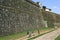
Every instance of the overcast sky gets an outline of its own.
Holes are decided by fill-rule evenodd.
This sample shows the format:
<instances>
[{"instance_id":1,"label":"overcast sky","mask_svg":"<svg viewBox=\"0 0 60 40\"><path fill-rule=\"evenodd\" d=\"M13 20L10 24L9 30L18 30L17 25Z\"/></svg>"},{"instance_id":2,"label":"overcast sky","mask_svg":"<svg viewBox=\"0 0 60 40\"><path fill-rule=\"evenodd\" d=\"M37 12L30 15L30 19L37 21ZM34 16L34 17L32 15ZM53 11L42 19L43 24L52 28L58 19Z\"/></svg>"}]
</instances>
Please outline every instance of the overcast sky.
<instances>
[{"instance_id":1,"label":"overcast sky","mask_svg":"<svg viewBox=\"0 0 60 40\"><path fill-rule=\"evenodd\" d=\"M58 14L60 14L60 0L32 0L35 2L41 2L42 4L43 5L47 7L48 8L52 9L52 11Z\"/></svg>"}]
</instances>

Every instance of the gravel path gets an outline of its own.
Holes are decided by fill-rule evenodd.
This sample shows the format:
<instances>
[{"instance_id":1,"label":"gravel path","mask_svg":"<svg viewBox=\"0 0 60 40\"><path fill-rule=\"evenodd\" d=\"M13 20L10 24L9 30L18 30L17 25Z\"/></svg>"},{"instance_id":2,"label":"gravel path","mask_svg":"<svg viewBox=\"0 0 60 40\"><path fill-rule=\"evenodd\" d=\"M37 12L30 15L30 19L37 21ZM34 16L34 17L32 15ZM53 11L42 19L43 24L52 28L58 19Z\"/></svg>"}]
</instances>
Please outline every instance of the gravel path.
<instances>
[{"instance_id":1,"label":"gravel path","mask_svg":"<svg viewBox=\"0 0 60 40\"><path fill-rule=\"evenodd\" d=\"M56 30L46 34L39 37L33 40L55 40L55 39L59 34L60 36L60 28Z\"/></svg>"}]
</instances>

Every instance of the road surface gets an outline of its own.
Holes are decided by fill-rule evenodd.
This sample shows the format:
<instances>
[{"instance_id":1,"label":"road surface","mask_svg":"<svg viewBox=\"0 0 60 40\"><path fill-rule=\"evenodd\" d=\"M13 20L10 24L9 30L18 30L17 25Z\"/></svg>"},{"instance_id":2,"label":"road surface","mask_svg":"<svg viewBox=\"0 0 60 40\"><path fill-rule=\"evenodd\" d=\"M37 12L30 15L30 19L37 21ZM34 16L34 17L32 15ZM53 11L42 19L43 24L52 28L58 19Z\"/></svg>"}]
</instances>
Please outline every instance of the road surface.
<instances>
[{"instance_id":1,"label":"road surface","mask_svg":"<svg viewBox=\"0 0 60 40\"><path fill-rule=\"evenodd\" d=\"M34 39L35 40L55 40L56 37L60 35L60 28L56 30L46 34Z\"/></svg>"}]
</instances>

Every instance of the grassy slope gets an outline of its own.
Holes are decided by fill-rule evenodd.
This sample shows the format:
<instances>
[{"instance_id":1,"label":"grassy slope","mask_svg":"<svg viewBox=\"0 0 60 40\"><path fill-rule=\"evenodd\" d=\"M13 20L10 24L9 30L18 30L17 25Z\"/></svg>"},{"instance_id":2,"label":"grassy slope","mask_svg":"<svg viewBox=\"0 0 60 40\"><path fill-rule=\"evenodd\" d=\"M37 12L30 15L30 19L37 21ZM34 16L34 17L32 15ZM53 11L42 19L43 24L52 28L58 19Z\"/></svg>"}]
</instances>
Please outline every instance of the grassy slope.
<instances>
[{"instance_id":1,"label":"grassy slope","mask_svg":"<svg viewBox=\"0 0 60 40\"><path fill-rule=\"evenodd\" d=\"M56 40L60 40L60 35L55 39Z\"/></svg>"},{"instance_id":2,"label":"grassy slope","mask_svg":"<svg viewBox=\"0 0 60 40\"><path fill-rule=\"evenodd\" d=\"M32 40L38 37L50 32L54 30L54 28L44 28L40 29L40 31L44 31L51 30L42 34L40 34L36 36L29 39L27 40Z\"/></svg>"},{"instance_id":3,"label":"grassy slope","mask_svg":"<svg viewBox=\"0 0 60 40\"><path fill-rule=\"evenodd\" d=\"M0 40L14 40L26 35L26 30L25 32L14 34L6 36L0 37ZM52 29L53 28L40 28L40 31L44 31ZM37 31L35 28L35 33Z\"/></svg>"},{"instance_id":4,"label":"grassy slope","mask_svg":"<svg viewBox=\"0 0 60 40\"><path fill-rule=\"evenodd\" d=\"M21 37L26 35L26 32L21 32L23 33L18 33L6 36L4 36L0 37L0 40L13 40Z\"/></svg>"}]
</instances>

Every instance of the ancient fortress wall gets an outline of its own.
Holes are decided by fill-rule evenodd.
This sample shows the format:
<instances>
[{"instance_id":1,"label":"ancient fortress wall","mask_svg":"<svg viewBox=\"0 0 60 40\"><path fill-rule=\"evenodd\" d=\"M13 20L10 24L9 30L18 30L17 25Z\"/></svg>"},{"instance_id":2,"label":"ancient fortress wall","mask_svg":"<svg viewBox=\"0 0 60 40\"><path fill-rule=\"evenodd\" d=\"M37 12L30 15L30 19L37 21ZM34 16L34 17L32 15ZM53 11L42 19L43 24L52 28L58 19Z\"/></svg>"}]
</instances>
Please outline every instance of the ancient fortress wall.
<instances>
[{"instance_id":1,"label":"ancient fortress wall","mask_svg":"<svg viewBox=\"0 0 60 40\"><path fill-rule=\"evenodd\" d=\"M60 14L57 14L53 12L46 11L42 10L42 14L45 22L46 20L47 22L47 26L49 27L53 27L57 26L57 28L60 24Z\"/></svg>"},{"instance_id":2,"label":"ancient fortress wall","mask_svg":"<svg viewBox=\"0 0 60 40\"><path fill-rule=\"evenodd\" d=\"M0 0L0 36L5 35L7 35L16 33L25 31L29 30L33 30L44 26L42 21L43 21L42 13L41 12L40 7L35 4L35 3L29 1L23 0Z\"/></svg>"},{"instance_id":3,"label":"ancient fortress wall","mask_svg":"<svg viewBox=\"0 0 60 40\"><path fill-rule=\"evenodd\" d=\"M55 14L54 16L52 12L50 12L42 10L42 14L45 21L47 21L48 28L49 27L54 27L55 19L54 18Z\"/></svg>"},{"instance_id":4,"label":"ancient fortress wall","mask_svg":"<svg viewBox=\"0 0 60 40\"><path fill-rule=\"evenodd\" d=\"M30 0L0 0L0 36L12 34L25 31L31 31L35 29L38 29L42 27L45 27L44 21L48 22L46 23L48 27L54 27L54 23L60 23L60 15L56 14L55 14L52 12L47 12L43 10L40 9L39 5Z\"/></svg>"},{"instance_id":5,"label":"ancient fortress wall","mask_svg":"<svg viewBox=\"0 0 60 40\"><path fill-rule=\"evenodd\" d=\"M60 15L56 14L55 15L56 19L56 23L60 23Z\"/></svg>"}]
</instances>

